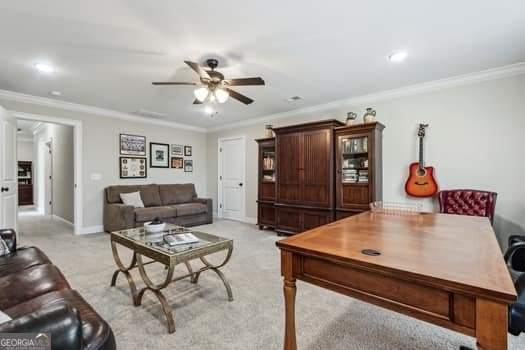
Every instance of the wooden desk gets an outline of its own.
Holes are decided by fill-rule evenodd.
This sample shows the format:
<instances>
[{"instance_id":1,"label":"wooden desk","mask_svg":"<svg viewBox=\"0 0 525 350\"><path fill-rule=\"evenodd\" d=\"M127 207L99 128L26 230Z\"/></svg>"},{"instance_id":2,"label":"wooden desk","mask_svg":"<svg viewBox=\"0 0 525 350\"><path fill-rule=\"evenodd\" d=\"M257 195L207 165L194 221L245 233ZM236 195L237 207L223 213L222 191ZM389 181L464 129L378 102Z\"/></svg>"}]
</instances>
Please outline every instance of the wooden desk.
<instances>
[{"instance_id":1,"label":"wooden desk","mask_svg":"<svg viewBox=\"0 0 525 350\"><path fill-rule=\"evenodd\" d=\"M491 350L507 349L508 305L514 302L517 296L492 228L487 218L441 214L419 214L412 216L395 216L366 212L278 241L277 245L281 250L281 272L284 278L285 320L284 350L296 350L295 311L296 279L304 281L477 338L478 349ZM375 249L382 255L372 256L362 254L363 249Z\"/></svg>"}]
</instances>

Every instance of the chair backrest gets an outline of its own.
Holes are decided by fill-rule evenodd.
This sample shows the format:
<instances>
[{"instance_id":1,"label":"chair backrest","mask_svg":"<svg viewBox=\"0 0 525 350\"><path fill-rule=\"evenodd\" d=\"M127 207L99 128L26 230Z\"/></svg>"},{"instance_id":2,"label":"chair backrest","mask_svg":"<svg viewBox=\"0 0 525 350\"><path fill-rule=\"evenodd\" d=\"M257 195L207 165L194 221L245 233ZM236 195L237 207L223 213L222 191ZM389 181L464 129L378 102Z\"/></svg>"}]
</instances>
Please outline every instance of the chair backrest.
<instances>
[{"instance_id":1,"label":"chair backrest","mask_svg":"<svg viewBox=\"0 0 525 350\"><path fill-rule=\"evenodd\" d=\"M492 223L493 222L497 193L488 191L467 189L457 189L453 190L445 190L439 192L440 213L476 216L488 217Z\"/></svg>"}]
</instances>

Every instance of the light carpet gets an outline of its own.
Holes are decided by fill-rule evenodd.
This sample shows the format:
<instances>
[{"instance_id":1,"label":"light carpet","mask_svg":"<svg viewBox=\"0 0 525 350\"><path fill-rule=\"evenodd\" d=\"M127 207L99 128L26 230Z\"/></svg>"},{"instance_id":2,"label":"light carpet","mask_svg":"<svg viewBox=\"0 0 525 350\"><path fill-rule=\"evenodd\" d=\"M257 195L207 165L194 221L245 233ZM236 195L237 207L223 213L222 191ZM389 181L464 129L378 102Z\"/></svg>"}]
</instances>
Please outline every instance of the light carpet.
<instances>
[{"instance_id":1,"label":"light carpet","mask_svg":"<svg viewBox=\"0 0 525 350\"><path fill-rule=\"evenodd\" d=\"M228 303L226 292L219 278L211 271L203 273L197 286L184 279L173 284L163 291L173 309L176 332L168 335L165 317L155 296L149 293L144 296L143 306L132 306L128 285L124 276L120 274L116 287L109 287L112 274L116 268L111 252L108 233L74 236L70 227L60 221L36 216L20 217L20 244L39 246L63 272L69 281L113 328L119 349L214 349L282 349L284 314L279 252L274 243L279 239L273 231L259 231L256 226L221 219L210 225L200 226L200 230L234 239L234 251L231 261L222 269L232 286L234 301ZM298 348L303 350L352 349L400 349L459 349L460 344L475 348L475 339L319 288L299 281L297 285L296 320ZM525 336L515 337L509 335L509 349L525 349ZM159 283L165 272L161 265L151 264L149 270ZM125 262L129 261L130 253L122 247L121 256ZM134 274L139 289L143 285L136 270ZM185 269L179 266L176 271L185 274Z\"/></svg>"}]
</instances>

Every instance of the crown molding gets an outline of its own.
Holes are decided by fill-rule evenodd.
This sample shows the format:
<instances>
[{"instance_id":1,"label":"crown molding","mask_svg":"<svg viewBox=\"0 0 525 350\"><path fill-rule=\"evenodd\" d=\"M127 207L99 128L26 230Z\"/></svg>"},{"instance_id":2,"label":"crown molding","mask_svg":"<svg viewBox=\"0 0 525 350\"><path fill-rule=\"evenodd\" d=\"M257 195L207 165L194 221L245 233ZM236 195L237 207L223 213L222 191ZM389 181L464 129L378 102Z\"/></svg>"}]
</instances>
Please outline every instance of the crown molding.
<instances>
[{"instance_id":1,"label":"crown molding","mask_svg":"<svg viewBox=\"0 0 525 350\"><path fill-rule=\"evenodd\" d=\"M107 109L31 95L0 89L0 98L12 101L96 115L142 123L151 124L204 133L237 128L285 118L300 114L306 114L325 111L325 110L341 108L345 106L361 104L431 92L454 87L525 74L525 62L518 63L486 70L408 86L390 90L334 101L327 103L249 119L248 120L232 122L215 127L203 128L180 123L153 119Z\"/></svg>"},{"instance_id":2,"label":"crown molding","mask_svg":"<svg viewBox=\"0 0 525 350\"><path fill-rule=\"evenodd\" d=\"M445 89L460 86L525 74L525 62L513 64L481 71L423 83L412 85L390 90L334 101L328 103L306 107L260 117L224 124L220 126L207 128L207 132L214 132L219 131L268 122L268 121L281 119L301 114L306 114L325 111L326 110L339 108L352 105L356 105L421 94Z\"/></svg>"},{"instance_id":3,"label":"crown molding","mask_svg":"<svg viewBox=\"0 0 525 350\"><path fill-rule=\"evenodd\" d=\"M174 122L152 119L130 114L93 106L86 105L69 102L31 95L0 89L0 97L6 100L53 108L54 108L96 115L142 123L152 124L193 131L206 133L206 129L190 125Z\"/></svg>"}]
</instances>

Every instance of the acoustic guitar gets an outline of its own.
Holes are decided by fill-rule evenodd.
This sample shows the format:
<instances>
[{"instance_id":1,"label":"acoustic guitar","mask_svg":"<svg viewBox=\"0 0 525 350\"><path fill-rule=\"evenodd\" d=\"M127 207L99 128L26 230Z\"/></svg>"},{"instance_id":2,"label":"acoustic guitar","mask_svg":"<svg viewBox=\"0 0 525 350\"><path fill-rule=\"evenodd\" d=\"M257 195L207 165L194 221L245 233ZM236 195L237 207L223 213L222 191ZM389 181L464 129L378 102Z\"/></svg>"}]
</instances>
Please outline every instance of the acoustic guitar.
<instances>
[{"instance_id":1,"label":"acoustic guitar","mask_svg":"<svg viewBox=\"0 0 525 350\"><path fill-rule=\"evenodd\" d=\"M419 138L419 162L412 163L409 167L409 176L405 185L405 190L408 195L415 197L433 197L438 191L438 185L434 176L434 168L430 166L424 166L423 153L423 140L425 136L425 129L429 124L419 124L418 136Z\"/></svg>"}]
</instances>

